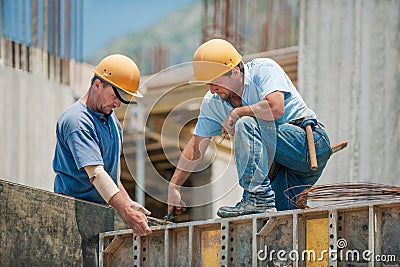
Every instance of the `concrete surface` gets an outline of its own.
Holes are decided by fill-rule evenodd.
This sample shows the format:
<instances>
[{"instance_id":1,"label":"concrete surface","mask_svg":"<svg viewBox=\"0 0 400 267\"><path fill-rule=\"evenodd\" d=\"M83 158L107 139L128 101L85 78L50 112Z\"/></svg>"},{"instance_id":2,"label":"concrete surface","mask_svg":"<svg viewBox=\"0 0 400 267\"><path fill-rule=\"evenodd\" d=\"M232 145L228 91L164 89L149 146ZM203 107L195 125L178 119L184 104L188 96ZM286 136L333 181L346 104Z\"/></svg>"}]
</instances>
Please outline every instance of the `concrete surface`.
<instances>
[{"instance_id":1,"label":"concrete surface","mask_svg":"<svg viewBox=\"0 0 400 267\"><path fill-rule=\"evenodd\" d=\"M75 101L71 91L67 86L43 78L37 75L3 66L0 66L0 75L2 96L0 99L0 123L1 127L0 142L0 151L1 155L0 166L0 177L15 182L36 187L41 189L52 190L55 175L52 169L52 163L54 152L56 139L55 134L55 128L57 120L63 110Z\"/></svg>"},{"instance_id":2,"label":"concrete surface","mask_svg":"<svg viewBox=\"0 0 400 267\"><path fill-rule=\"evenodd\" d=\"M75 199L46 191L20 185L6 181L0 179L0 266L98 266L98 255L99 233L106 231L127 229L128 227L125 223L113 209L105 206Z\"/></svg>"},{"instance_id":3,"label":"concrete surface","mask_svg":"<svg viewBox=\"0 0 400 267\"><path fill-rule=\"evenodd\" d=\"M327 128L332 144L345 140L349 140L349 147L332 157L319 183L354 182L362 181L396 185L400 184L400 111L400 1L362 0L301 0L299 55L299 71L298 88L308 105L317 112L319 118Z\"/></svg>"}]
</instances>

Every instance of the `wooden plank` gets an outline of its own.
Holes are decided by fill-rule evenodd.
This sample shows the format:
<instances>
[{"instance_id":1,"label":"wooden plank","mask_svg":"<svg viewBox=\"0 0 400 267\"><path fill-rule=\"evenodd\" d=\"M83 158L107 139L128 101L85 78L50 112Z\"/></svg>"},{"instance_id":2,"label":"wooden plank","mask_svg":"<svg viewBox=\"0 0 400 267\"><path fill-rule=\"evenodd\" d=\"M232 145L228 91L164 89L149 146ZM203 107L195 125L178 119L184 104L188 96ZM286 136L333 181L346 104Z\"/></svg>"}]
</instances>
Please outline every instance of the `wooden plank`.
<instances>
[{"instance_id":1,"label":"wooden plank","mask_svg":"<svg viewBox=\"0 0 400 267\"><path fill-rule=\"evenodd\" d=\"M103 252L103 254L112 254L121 246L124 241L124 238L121 236L116 236L106 248Z\"/></svg>"}]
</instances>

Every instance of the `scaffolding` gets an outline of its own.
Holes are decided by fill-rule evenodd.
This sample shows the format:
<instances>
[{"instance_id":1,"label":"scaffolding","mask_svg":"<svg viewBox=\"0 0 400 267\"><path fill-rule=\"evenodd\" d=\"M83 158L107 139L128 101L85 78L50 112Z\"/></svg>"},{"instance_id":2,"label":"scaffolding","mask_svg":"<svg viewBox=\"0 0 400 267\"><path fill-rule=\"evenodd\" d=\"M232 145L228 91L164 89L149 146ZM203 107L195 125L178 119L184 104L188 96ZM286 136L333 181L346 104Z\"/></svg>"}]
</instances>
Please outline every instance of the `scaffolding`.
<instances>
[{"instance_id":1,"label":"scaffolding","mask_svg":"<svg viewBox=\"0 0 400 267\"><path fill-rule=\"evenodd\" d=\"M223 38L228 40L238 49L241 54L249 54L294 46L298 46L299 26L299 0L256 0L252 1L236 0L203 0L202 28L203 42L215 38Z\"/></svg>"},{"instance_id":2,"label":"scaffolding","mask_svg":"<svg viewBox=\"0 0 400 267\"><path fill-rule=\"evenodd\" d=\"M38 74L49 79L55 80L61 83L71 85L73 74L80 72L74 70L77 63L82 61L83 55L82 47L83 39L83 0L42 0L22 1L0 0L0 64L10 67Z\"/></svg>"}]
</instances>

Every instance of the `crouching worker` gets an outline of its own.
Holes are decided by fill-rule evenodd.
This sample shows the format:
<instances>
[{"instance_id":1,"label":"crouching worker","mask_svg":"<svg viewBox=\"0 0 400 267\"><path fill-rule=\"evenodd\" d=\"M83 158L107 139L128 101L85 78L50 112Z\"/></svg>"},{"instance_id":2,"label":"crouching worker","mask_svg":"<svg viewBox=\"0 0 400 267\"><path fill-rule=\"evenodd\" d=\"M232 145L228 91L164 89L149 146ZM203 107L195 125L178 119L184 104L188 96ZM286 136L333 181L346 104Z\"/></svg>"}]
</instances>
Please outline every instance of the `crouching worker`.
<instances>
[{"instance_id":1,"label":"crouching worker","mask_svg":"<svg viewBox=\"0 0 400 267\"><path fill-rule=\"evenodd\" d=\"M332 152L327 134L321 123L316 120L316 115L306 104L285 72L274 60L267 58L258 58L246 63L242 62L242 57L230 43L221 39L213 39L201 45L196 51L193 58L194 76L198 82L209 85L209 90L204 97L200 108L200 112L193 136L183 150L178 166L171 179L168 191L169 213L174 209L178 213L185 207L180 188L190 175L199 159L209 144L211 136L229 134L233 138L237 171L240 185L243 189L242 200L235 205L220 207L217 213L220 217L232 217L249 214L265 213L295 208L285 194L292 198L309 186L317 182ZM303 125L312 121L318 169L314 170L310 169L309 156L307 150L306 132ZM276 168L269 168L274 161ZM285 192L289 188L294 189Z\"/></svg>"}]
</instances>

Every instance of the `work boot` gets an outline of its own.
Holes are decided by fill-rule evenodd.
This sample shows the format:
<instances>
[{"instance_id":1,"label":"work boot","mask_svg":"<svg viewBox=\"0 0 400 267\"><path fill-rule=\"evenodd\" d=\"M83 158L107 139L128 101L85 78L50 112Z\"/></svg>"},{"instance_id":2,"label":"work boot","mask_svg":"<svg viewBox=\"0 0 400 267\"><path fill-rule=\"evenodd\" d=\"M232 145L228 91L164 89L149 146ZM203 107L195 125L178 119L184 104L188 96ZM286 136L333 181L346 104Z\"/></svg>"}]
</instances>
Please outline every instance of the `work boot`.
<instances>
[{"instance_id":1,"label":"work boot","mask_svg":"<svg viewBox=\"0 0 400 267\"><path fill-rule=\"evenodd\" d=\"M238 202L235 206L226 206L220 207L217 213L218 216L223 218L230 217L234 217L244 215L253 214L257 214L271 212L275 212L277 211L275 207L276 206L266 205L257 205L257 206L242 200L242 201Z\"/></svg>"}]
</instances>

